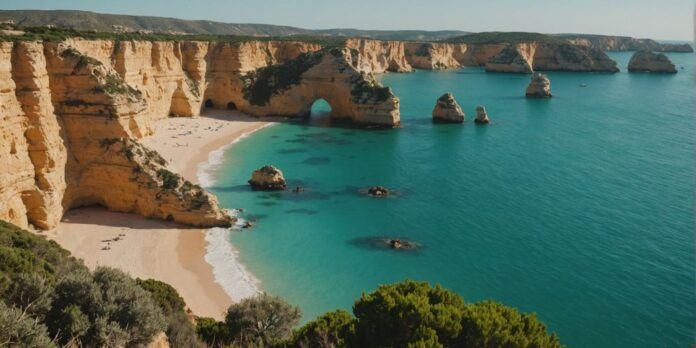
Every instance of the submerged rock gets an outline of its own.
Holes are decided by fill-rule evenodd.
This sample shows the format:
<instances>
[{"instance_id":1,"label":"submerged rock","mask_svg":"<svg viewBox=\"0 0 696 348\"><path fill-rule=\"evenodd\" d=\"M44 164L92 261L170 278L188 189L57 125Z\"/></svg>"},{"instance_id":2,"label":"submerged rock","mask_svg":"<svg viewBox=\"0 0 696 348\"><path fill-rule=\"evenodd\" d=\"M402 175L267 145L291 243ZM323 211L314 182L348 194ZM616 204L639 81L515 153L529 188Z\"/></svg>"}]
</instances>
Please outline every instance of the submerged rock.
<instances>
[{"instance_id":1,"label":"submerged rock","mask_svg":"<svg viewBox=\"0 0 696 348\"><path fill-rule=\"evenodd\" d=\"M446 93L440 97L437 101L434 109L432 113L433 121L437 122L450 123L460 123L464 122L465 116L463 111L451 93Z\"/></svg>"},{"instance_id":2,"label":"submerged rock","mask_svg":"<svg viewBox=\"0 0 696 348\"><path fill-rule=\"evenodd\" d=\"M629 61L628 70L631 72L645 72L668 73L677 73L675 66L669 59L667 56L661 53L655 53L643 50L635 53Z\"/></svg>"},{"instance_id":3,"label":"submerged rock","mask_svg":"<svg viewBox=\"0 0 696 348\"><path fill-rule=\"evenodd\" d=\"M411 249L415 247L415 245L408 241L399 239L390 239L389 242L389 246L393 249Z\"/></svg>"},{"instance_id":4,"label":"submerged rock","mask_svg":"<svg viewBox=\"0 0 696 348\"><path fill-rule=\"evenodd\" d=\"M390 190L382 186L373 186L369 188L368 188L367 192L370 196L377 197L384 197L389 195L390 194Z\"/></svg>"},{"instance_id":5,"label":"submerged rock","mask_svg":"<svg viewBox=\"0 0 696 348\"><path fill-rule=\"evenodd\" d=\"M282 190L286 190L286 181L281 171L275 167L270 165L267 165L254 171L251 178L248 182L254 190L266 190L264 191Z\"/></svg>"},{"instance_id":6,"label":"submerged rock","mask_svg":"<svg viewBox=\"0 0 696 348\"><path fill-rule=\"evenodd\" d=\"M477 124L489 124L490 122L486 110L484 106L479 105L476 109L476 114L477 112L476 119L473 121Z\"/></svg>"},{"instance_id":7,"label":"submerged rock","mask_svg":"<svg viewBox=\"0 0 696 348\"><path fill-rule=\"evenodd\" d=\"M552 97L550 86L550 81L546 75L541 73L535 73L532 77L529 85L526 90L526 97L537 98L548 98Z\"/></svg>"}]
</instances>

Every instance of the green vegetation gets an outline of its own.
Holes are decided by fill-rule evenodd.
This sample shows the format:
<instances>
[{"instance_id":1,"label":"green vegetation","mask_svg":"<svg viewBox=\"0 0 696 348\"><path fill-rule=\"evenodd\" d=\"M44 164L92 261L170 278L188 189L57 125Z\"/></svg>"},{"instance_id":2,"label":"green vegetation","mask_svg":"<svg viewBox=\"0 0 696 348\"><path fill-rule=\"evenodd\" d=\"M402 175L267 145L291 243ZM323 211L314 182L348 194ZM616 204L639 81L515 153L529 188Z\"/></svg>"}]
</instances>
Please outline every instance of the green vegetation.
<instances>
[{"instance_id":1,"label":"green vegetation","mask_svg":"<svg viewBox=\"0 0 696 348\"><path fill-rule=\"evenodd\" d=\"M152 33L131 32L125 33L118 33L103 31L89 31L54 27L40 26L34 27L19 27L16 29L24 31L24 35L4 35L0 34L0 41L39 41L60 42L70 38L98 39L122 41L173 41L177 42L186 41L200 41L229 43L233 44L254 41L298 41L318 44L324 47L331 47L342 46L345 42L345 38L330 37L315 35L269 36L237 35L188 34Z\"/></svg>"},{"instance_id":2,"label":"green vegetation","mask_svg":"<svg viewBox=\"0 0 696 348\"><path fill-rule=\"evenodd\" d=\"M243 91L245 99L249 100L251 104L261 106L266 105L272 96L300 83L301 79L301 75L314 66L323 58L324 50L317 52L312 52L304 53L295 59L283 63L262 68L250 73L243 77L244 83L244 89Z\"/></svg>"},{"instance_id":3,"label":"green vegetation","mask_svg":"<svg viewBox=\"0 0 696 348\"><path fill-rule=\"evenodd\" d=\"M0 221L0 270L2 282L0 295L0 345L38 347L67 346L133 346L147 344L156 333L165 329L164 317L150 295L125 273L114 269L100 267L91 274L82 263L74 259L54 242L22 230L8 223Z\"/></svg>"},{"instance_id":4,"label":"green vegetation","mask_svg":"<svg viewBox=\"0 0 696 348\"><path fill-rule=\"evenodd\" d=\"M167 190L176 189L179 185L179 176L164 168L157 169L157 177L162 181L162 185L163 189Z\"/></svg>"},{"instance_id":5,"label":"green vegetation","mask_svg":"<svg viewBox=\"0 0 696 348\"><path fill-rule=\"evenodd\" d=\"M172 347L206 347L198 338L193 324L185 310L185 302L174 288L168 284L152 279L143 280L138 278L136 281L138 285L150 293L152 297L164 314L167 325L165 332Z\"/></svg>"},{"instance_id":6,"label":"green vegetation","mask_svg":"<svg viewBox=\"0 0 696 348\"><path fill-rule=\"evenodd\" d=\"M389 99L393 95L390 88L381 86L375 81L366 79L364 75L352 81L352 85L351 96L353 97L353 101L357 103L370 103L379 104Z\"/></svg>"},{"instance_id":7,"label":"green vegetation","mask_svg":"<svg viewBox=\"0 0 696 348\"><path fill-rule=\"evenodd\" d=\"M104 84L101 85L94 88L94 91L99 93L116 94L121 94L130 96L139 99L142 97L142 92L135 88L127 84L119 75L115 74L106 75Z\"/></svg>"},{"instance_id":8,"label":"green vegetation","mask_svg":"<svg viewBox=\"0 0 696 348\"><path fill-rule=\"evenodd\" d=\"M314 30L285 26L258 24L247 24L215 22L206 20L185 20L172 18L103 14L84 11L62 10L51 11L33 10L16 10L4 11L0 10L0 20L13 19L17 22L27 26L53 25L78 29L108 32L118 29L143 30L151 30L157 32L165 32L170 31L210 35L240 35L261 37L268 36L272 37L306 35L320 37L364 37L385 40L436 40L466 34L461 31L388 30L330 29Z\"/></svg>"},{"instance_id":9,"label":"green vegetation","mask_svg":"<svg viewBox=\"0 0 696 348\"><path fill-rule=\"evenodd\" d=\"M102 267L90 273L83 264L72 257L55 243L0 221L0 274L3 285L0 289L0 345L45 347L64 346L140 346L149 343L156 333L164 331L173 347L333 347L443 347L466 348L472 347L551 348L561 347L558 337L552 333L532 314L525 314L496 302L467 303L457 294L444 288L410 280L380 287L370 294L363 294L353 307L352 314L342 309L327 313L291 332L301 317L299 310L277 297L261 294L230 306L224 321L218 322L210 318L197 318L195 329L186 312L184 300L171 285L154 280L134 280L121 271Z\"/></svg>"},{"instance_id":10,"label":"green vegetation","mask_svg":"<svg viewBox=\"0 0 696 348\"><path fill-rule=\"evenodd\" d=\"M212 346L225 347L230 345L242 347L261 347L279 344L290 335L292 328L299 322L300 316L299 309L288 304L279 297L271 296L264 293L229 306L224 322L217 322L210 318L200 318L197 325L197 332L205 342Z\"/></svg>"},{"instance_id":11,"label":"green vegetation","mask_svg":"<svg viewBox=\"0 0 696 348\"><path fill-rule=\"evenodd\" d=\"M483 32L446 39L442 41L448 43L486 44L503 43L514 44L522 42L537 42L559 44L568 44L568 42L553 36L539 33L523 32Z\"/></svg>"},{"instance_id":12,"label":"green vegetation","mask_svg":"<svg viewBox=\"0 0 696 348\"><path fill-rule=\"evenodd\" d=\"M77 50L71 47L70 47L61 52L61 56L65 58L71 58L79 60L75 67L80 68L90 65L96 66L100 66L103 64L98 60L83 54Z\"/></svg>"}]
</instances>

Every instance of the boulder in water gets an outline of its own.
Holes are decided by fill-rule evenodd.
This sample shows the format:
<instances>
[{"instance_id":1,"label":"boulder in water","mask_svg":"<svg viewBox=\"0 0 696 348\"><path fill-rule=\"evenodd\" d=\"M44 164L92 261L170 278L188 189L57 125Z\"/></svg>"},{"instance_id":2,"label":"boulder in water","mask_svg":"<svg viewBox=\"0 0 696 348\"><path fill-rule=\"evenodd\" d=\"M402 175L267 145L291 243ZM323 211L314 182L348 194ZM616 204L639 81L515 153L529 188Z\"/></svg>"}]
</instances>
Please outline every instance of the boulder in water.
<instances>
[{"instance_id":1,"label":"boulder in water","mask_svg":"<svg viewBox=\"0 0 696 348\"><path fill-rule=\"evenodd\" d=\"M437 122L448 123L460 123L464 122L465 116L463 111L451 93L446 93L440 97L437 101L434 109L432 113L433 121Z\"/></svg>"},{"instance_id":2,"label":"boulder in water","mask_svg":"<svg viewBox=\"0 0 696 348\"><path fill-rule=\"evenodd\" d=\"M479 105L476 109L476 117L474 121L477 124L489 124L490 122L486 110L484 106Z\"/></svg>"},{"instance_id":3,"label":"boulder in water","mask_svg":"<svg viewBox=\"0 0 696 348\"><path fill-rule=\"evenodd\" d=\"M529 85L526 90L526 97L537 98L548 98L552 97L550 86L550 81L546 75L541 73L535 73L532 77Z\"/></svg>"},{"instance_id":4,"label":"boulder in water","mask_svg":"<svg viewBox=\"0 0 696 348\"><path fill-rule=\"evenodd\" d=\"M283 175L282 171L271 165L266 165L254 171L251 178L248 182L254 190L262 190L267 191L282 190L286 190L286 181Z\"/></svg>"},{"instance_id":5,"label":"boulder in water","mask_svg":"<svg viewBox=\"0 0 696 348\"><path fill-rule=\"evenodd\" d=\"M367 192L370 196L377 197L384 197L389 195L390 194L390 190L382 186L373 186L369 188L368 188Z\"/></svg>"}]
</instances>

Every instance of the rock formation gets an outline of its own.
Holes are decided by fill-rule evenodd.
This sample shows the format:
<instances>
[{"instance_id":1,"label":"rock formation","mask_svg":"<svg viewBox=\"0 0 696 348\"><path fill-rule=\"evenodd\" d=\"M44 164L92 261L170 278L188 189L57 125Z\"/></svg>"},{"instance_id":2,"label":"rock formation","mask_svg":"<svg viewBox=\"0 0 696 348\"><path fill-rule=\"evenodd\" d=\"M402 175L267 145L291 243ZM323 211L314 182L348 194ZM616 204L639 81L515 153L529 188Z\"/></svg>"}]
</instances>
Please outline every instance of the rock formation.
<instances>
[{"instance_id":1,"label":"rock formation","mask_svg":"<svg viewBox=\"0 0 696 348\"><path fill-rule=\"evenodd\" d=\"M688 44L665 44L649 39L639 39L630 37L620 36L592 35L574 34L566 34L557 36L576 45L590 46L605 51L634 51L645 50L663 52L694 52L693 47Z\"/></svg>"},{"instance_id":2,"label":"rock formation","mask_svg":"<svg viewBox=\"0 0 696 348\"><path fill-rule=\"evenodd\" d=\"M465 116L463 111L451 93L446 93L437 100L436 104L432 113L433 121L437 122L448 123L460 123L464 122Z\"/></svg>"},{"instance_id":3,"label":"rock formation","mask_svg":"<svg viewBox=\"0 0 696 348\"><path fill-rule=\"evenodd\" d=\"M584 72L608 72L613 73L619 71L616 63L603 52L595 48L568 44L531 42L527 43L520 43L506 47L489 59L485 66L487 71L498 72L530 73L534 71L561 71Z\"/></svg>"},{"instance_id":4,"label":"rock formation","mask_svg":"<svg viewBox=\"0 0 696 348\"><path fill-rule=\"evenodd\" d=\"M385 197L389 195L390 194L390 190L385 187L381 186L373 186L369 188L368 188L367 192L370 196L375 197Z\"/></svg>"},{"instance_id":5,"label":"rock formation","mask_svg":"<svg viewBox=\"0 0 696 348\"><path fill-rule=\"evenodd\" d=\"M278 190L285 190L287 186L282 171L271 165L266 165L254 171L251 178L248 182L255 190L273 191Z\"/></svg>"},{"instance_id":6,"label":"rock formation","mask_svg":"<svg viewBox=\"0 0 696 348\"><path fill-rule=\"evenodd\" d=\"M281 64L260 69L243 76L243 97L237 105L241 111L256 116L274 115L290 117L309 114L312 104L319 99L325 99L332 108L331 117L338 119L347 119L356 124L389 127L397 126L400 122L399 101L389 88L381 86L372 74L361 72L356 68L360 58L348 48L332 48L300 55L299 57Z\"/></svg>"},{"instance_id":7,"label":"rock formation","mask_svg":"<svg viewBox=\"0 0 696 348\"><path fill-rule=\"evenodd\" d=\"M43 229L55 227L66 210L77 206L98 204L115 211L137 213L147 217L166 219L197 226L229 226L233 220L219 207L215 197L168 170L167 163L155 152L143 146L136 140L147 133L149 120L162 115L148 113L147 94L127 83L113 67L72 47L69 43L5 42L0 44L0 78L2 106L1 128L0 158L11 170L0 173L0 218L24 227L30 224ZM96 56L110 50L99 42L93 42L91 48Z\"/></svg>"},{"instance_id":8,"label":"rock formation","mask_svg":"<svg viewBox=\"0 0 696 348\"><path fill-rule=\"evenodd\" d=\"M485 107L479 105L476 109L476 117L474 121L477 124L489 124L490 122Z\"/></svg>"},{"instance_id":9,"label":"rock formation","mask_svg":"<svg viewBox=\"0 0 696 348\"><path fill-rule=\"evenodd\" d=\"M628 69L631 72L644 72L667 73L678 73L674 65L667 56L661 53L655 53L648 51L637 51L632 57L629 62Z\"/></svg>"},{"instance_id":10,"label":"rock formation","mask_svg":"<svg viewBox=\"0 0 696 348\"><path fill-rule=\"evenodd\" d=\"M529 85L526 90L526 97L537 98L548 98L552 97L550 86L550 81L546 75L541 73L535 73L532 77Z\"/></svg>"}]
</instances>

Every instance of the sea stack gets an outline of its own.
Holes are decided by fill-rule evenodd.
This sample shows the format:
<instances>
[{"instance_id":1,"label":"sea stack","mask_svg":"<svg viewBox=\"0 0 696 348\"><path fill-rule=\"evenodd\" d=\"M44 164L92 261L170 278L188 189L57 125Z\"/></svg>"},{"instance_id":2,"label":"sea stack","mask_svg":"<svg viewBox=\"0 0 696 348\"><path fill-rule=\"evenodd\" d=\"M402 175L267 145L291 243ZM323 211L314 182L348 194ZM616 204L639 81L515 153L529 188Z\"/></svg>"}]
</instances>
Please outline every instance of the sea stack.
<instances>
[{"instance_id":1,"label":"sea stack","mask_svg":"<svg viewBox=\"0 0 696 348\"><path fill-rule=\"evenodd\" d=\"M661 53L654 53L650 51L642 50L635 53L629 61L628 70L631 72L644 72L667 73L677 73L675 66L669 59L667 56Z\"/></svg>"},{"instance_id":2,"label":"sea stack","mask_svg":"<svg viewBox=\"0 0 696 348\"><path fill-rule=\"evenodd\" d=\"M251 178L248 182L255 190L273 191L286 189L286 181L281 171L275 167L270 165L266 165L254 171Z\"/></svg>"},{"instance_id":3,"label":"sea stack","mask_svg":"<svg viewBox=\"0 0 696 348\"><path fill-rule=\"evenodd\" d=\"M533 74L529 85L526 90L526 97L531 98L548 98L552 97L550 86L550 81L546 75L538 72Z\"/></svg>"},{"instance_id":4,"label":"sea stack","mask_svg":"<svg viewBox=\"0 0 696 348\"><path fill-rule=\"evenodd\" d=\"M464 122L465 116L463 111L451 93L446 93L441 96L437 101L434 109L432 113L433 121L443 123L460 123Z\"/></svg>"},{"instance_id":5,"label":"sea stack","mask_svg":"<svg viewBox=\"0 0 696 348\"><path fill-rule=\"evenodd\" d=\"M476 117L474 122L477 124L489 124L490 122L486 110L484 106L479 105L476 109Z\"/></svg>"}]
</instances>

